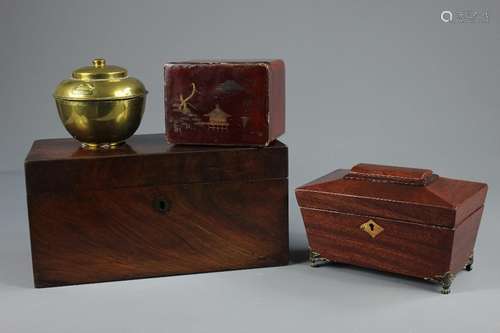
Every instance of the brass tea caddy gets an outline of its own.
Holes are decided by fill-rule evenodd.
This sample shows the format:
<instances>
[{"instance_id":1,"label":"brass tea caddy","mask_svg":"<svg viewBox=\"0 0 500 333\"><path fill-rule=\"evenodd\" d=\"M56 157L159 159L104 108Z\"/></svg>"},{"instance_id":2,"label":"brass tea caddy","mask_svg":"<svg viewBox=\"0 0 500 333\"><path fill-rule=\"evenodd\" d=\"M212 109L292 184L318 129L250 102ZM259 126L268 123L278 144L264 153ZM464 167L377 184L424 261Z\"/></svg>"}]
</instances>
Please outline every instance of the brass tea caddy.
<instances>
[{"instance_id":1,"label":"brass tea caddy","mask_svg":"<svg viewBox=\"0 0 500 333\"><path fill-rule=\"evenodd\" d=\"M142 82L135 78L129 77L126 69L117 66L107 65L104 59L97 58L92 61L92 65L76 69L72 74L72 78L62 81L57 87L53 95L55 100L60 118L68 132L86 148L112 148L128 139L137 129L141 121L145 106L147 92Z\"/></svg>"}]
</instances>

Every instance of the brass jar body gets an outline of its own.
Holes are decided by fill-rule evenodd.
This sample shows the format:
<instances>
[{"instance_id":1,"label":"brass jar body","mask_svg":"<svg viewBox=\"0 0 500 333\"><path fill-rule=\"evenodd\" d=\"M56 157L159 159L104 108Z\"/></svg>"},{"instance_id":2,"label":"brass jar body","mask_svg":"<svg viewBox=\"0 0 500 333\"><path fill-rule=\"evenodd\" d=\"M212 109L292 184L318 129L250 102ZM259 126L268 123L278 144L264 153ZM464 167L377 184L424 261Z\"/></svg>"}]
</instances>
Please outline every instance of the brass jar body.
<instances>
[{"instance_id":1,"label":"brass jar body","mask_svg":"<svg viewBox=\"0 0 500 333\"><path fill-rule=\"evenodd\" d=\"M139 126L143 115L145 104L145 97L134 97L136 98L117 100L76 101L70 100L56 99L59 116L67 131L85 147L92 148L105 148L112 147L124 142L128 138L133 135Z\"/></svg>"},{"instance_id":2,"label":"brass jar body","mask_svg":"<svg viewBox=\"0 0 500 333\"><path fill-rule=\"evenodd\" d=\"M127 71L121 67L113 66L106 66L103 59L95 59L92 66L81 68L73 72L73 77L60 83L56 89L54 96L59 116L67 131L86 148L112 148L121 143L134 134L140 124L144 112L147 92L139 80L127 76Z\"/></svg>"}]
</instances>

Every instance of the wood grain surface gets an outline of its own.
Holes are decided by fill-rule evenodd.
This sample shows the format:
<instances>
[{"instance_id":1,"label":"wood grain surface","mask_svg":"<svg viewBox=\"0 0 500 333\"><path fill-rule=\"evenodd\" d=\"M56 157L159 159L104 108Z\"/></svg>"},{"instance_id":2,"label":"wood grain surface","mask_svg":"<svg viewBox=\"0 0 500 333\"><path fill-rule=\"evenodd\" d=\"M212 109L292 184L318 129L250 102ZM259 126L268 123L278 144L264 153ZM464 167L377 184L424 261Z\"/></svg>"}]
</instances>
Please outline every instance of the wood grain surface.
<instances>
[{"instance_id":1,"label":"wood grain surface","mask_svg":"<svg viewBox=\"0 0 500 333\"><path fill-rule=\"evenodd\" d=\"M364 164L360 164L349 170L340 169L296 189L296 195L302 214L310 246L313 251L332 261L341 262L415 277L432 279L462 270L472 255L483 210L488 185L482 183L438 177L429 169L404 168ZM383 232L373 237L360 227L370 220L383 228Z\"/></svg>"},{"instance_id":2,"label":"wood grain surface","mask_svg":"<svg viewBox=\"0 0 500 333\"><path fill-rule=\"evenodd\" d=\"M75 148L66 140L36 142L33 155L28 156L26 167L29 218L34 278L36 287L44 287L147 277L283 265L288 263L288 207L287 148L279 142L273 147L261 149L234 148L206 150L165 151L164 136L136 138L129 145L136 148L133 154L114 151L94 157L95 152L78 151L77 157L67 157L68 151ZM217 170L209 169L210 165L217 165ZM51 150L57 151L51 161ZM152 139L153 149L146 143ZM147 153L141 151L142 144Z\"/></svg>"},{"instance_id":3,"label":"wood grain surface","mask_svg":"<svg viewBox=\"0 0 500 333\"><path fill-rule=\"evenodd\" d=\"M464 268L473 250L482 212L482 208L471 215L466 223L460 225L458 230L448 228L409 223L376 217L365 216L313 209L303 208L301 210L305 225L310 247L324 257L336 262L347 263L364 267L421 278L430 278L450 272L456 273ZM359 227L370 219L385 229L380 234L373 238Z\"/></svg>"},{"instance_id":4,"label":"wood grain surface","mask_svg":"<svg viewBox=\"0 0 500 333\"><path fill-rule=\"evenodd\" d=\"M406 221L415 223L453 227L463 222L465 218L482 206L485 200L487 191L487 185L483 183L439 177L426 186L420 186L404 185L396 183L349 179L350 170L340 169L296 189L297 198L301 207L315 208L338 211L370 216L377 216Z\"/></svg>"}]
</instances>

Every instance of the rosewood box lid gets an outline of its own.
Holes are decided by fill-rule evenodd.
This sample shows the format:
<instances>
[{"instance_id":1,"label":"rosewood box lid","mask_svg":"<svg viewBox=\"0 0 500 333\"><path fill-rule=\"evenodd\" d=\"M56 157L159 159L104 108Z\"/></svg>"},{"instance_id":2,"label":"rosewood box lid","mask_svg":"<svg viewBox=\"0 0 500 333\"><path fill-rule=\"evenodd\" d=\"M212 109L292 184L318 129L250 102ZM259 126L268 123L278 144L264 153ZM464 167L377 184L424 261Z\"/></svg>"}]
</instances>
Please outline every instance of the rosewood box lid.
<instances>
[{"instance_id":1,"label":"rosewood box lid","mask_svg":"<svg viewBox=\"0 0 500 333\"><path fill-rule=\"evenodd\" d=\"M276 179L287 178L288 169L287 158L287 146L277 140L265 148L241 147L176 146L167 143L163 134L134 135L124 144L110 150L90 150L81 148L79 143L73 139L48 139L35 141L25 161L25 169L28 189L30 193L55 192L74 190L104 189L140 186L226 181Z\"/></svg>"},{"instance_id":2,"label":"rosewood box lid","mask_svg":"<svg viewBox=\"0 0 500 333\"><path fill-rule=\"evenodd\" d=\"M403 221L454 228L478 209L483 206L487 191L487 185L483 183L452 179L438 176L432 170L386 166L369 164L357 164L349 170L339 169L298 188L296 194L300 206L310 208L394 219Z\"/></svg>"}]
</instances>

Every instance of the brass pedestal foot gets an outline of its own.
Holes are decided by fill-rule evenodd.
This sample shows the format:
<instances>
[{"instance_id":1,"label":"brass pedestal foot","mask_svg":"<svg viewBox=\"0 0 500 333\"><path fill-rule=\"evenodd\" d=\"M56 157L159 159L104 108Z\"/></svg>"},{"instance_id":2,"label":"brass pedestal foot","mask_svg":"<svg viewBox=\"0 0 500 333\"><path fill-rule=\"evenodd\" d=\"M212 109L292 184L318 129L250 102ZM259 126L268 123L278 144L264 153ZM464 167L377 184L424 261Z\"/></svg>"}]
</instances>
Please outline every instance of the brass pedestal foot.
<instances>
[{"instance_id":1,"label":"brass pedestal foot","mask_svg":"<svg viewBox=\"0 0 500 333\"><path fill-rule=\"evenodd\" d=\"M106 150L113 149L118 147L126 141L119 141L121 142L103 143L98 144L92 143L87 143L81 142L81 144L80 144L83 149L92 150Z\"/></svg>"},{"instance_id":2,"label":"brass pedestal foot","mask_svg":"<svg viewBox=\"0 0 500 333\"><path fill-rule=\"evenodd\" d=\"M326 264L330 262L330 260L323 257L317 252L314 251L310 249L309 252L309 256L310 266L313 267L318 267L322 265Z\"/></svg>"},{"instance_id":3,"label":"brass pedestal foot","mask_svg":"<svg viewBox=\"0 0 500 333\"><path fill-rule=\"evenodd\" d=\"M467 271L471 271L472 269L472 267L474 259L473 255L472 254L469 258L468 262L465 267L466 272Z\"/></svg>"}]
</instances>

